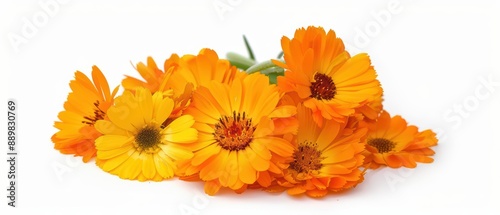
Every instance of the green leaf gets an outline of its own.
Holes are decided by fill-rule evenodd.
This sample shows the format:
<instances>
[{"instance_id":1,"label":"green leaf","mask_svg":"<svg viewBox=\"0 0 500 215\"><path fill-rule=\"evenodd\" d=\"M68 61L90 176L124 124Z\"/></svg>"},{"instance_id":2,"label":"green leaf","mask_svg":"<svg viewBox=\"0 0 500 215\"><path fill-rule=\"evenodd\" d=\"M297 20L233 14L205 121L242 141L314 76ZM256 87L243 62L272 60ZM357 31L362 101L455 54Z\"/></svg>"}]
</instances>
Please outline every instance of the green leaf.
<instances>
[{"instance_id":1,"label":"green leaf","mask_svg":"<svg viewBox=\"0 0 500 215\"><path fill-rule=\"evenodd\" d=\"M284 52L282 51L278 54L277 59L282 59L282 58L284 54Z\"/></svg>"},{"instance_id":2,"label":"green leaf","mask_svg":"<svg viewBox=\"0 0 500 215\"><path fill-rule=\"evenodd\" d=\"M272 84L277 84L277 77L279 76L283 76L284 74L284 72L280 73L271 73L267 75L269 78L269 83Z\"/></svg>"},{"instance_id":3,"label":"green leaf","mask_svg":"<svg viewBox=\"0 0 500 215\"><path fill-rule=\"evenodd\" d=\"M280 67L271 67L260 71L261 73L266 75L274 73L283 73L284 71L284 69Z\"/></svg>"},{"instance_id":4,"label":"green leaf","mask_svg":"<svg viewBox=\"0 0 500 215\"><path fill-rule=\"evenodd\" d=\"M256 63L255 61L247 58L239 54L233 52L229 52L226 56L229 61L231 64L232 65L242 70L246 70L252 66Z\"/></svg>"},{"instance_id":5,"label":"green leaf","mask_svg":"<svg viewBox=\"0 0 500 215\"><path fill-rule=\"evenodd\" d=\"M273 67L277 67L276 66L271 60L269 60L253 65L245 71L249 74L250 74L263 70Z\"/></svg>"},{"instance_id":6,"label":"green leaf","mask_svg":"<svg viewBox=\"0 0 500 215\"><path fill-rule=\"evenodd\" d=\"M250 45L249 44L249 43L245 35L243 35L244 42L248 52L249 56L250 59L255 61L255 57Z\"/></svg>"}]
</instances>

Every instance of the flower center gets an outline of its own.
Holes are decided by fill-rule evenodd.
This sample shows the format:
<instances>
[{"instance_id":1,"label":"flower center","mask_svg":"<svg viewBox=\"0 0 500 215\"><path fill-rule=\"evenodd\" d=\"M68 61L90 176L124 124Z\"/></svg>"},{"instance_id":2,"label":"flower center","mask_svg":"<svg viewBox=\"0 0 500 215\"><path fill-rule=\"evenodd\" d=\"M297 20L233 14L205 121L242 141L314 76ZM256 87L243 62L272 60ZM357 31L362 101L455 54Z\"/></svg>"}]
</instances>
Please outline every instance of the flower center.
<instances>
[{"instance_id":1,"label":"flower center","mask_svg":"<svg viewBox=\"0 0 500 215\"><path fill-rule=\"evenodd\" d=\"M140 129L138 133L136 134L135 139L136 142L138 147L143 150L151 149L156 146L161 142L161 138L162 136L159 128L155 126L149 125L148 125Z\"/></svg>"},{"instance_id":2,"label":"flower center","mask_svg":"<svg viewBox=\"0 0 500 215\"><path fill-rule=\"evenodd\" d=\"M241 116L240 113L233 112L233 117L224 116L220 118L218 123L215 126L215 132L213 133L214 137L218 144L220 146L224 149L232 151L238 151L246 148L250 143L253 139L253 133L255 128L252 124L252 120L245 117L245 111Z\"/></svg>"},{"instance_id":3,"label":"flower center","mask_svg":"<svg viewBox=\"0 0 500 215\"><path fill-rule=\"evenodd\" d=\"M368 145L375 147L378 151L380 153L385 153L391 151L396 145L395 143L389 140L382 138L376 138L368 140Z\"/></svg>"},{"instance_id":4,"label":"flower center","mask_svg":"<svg viewBox=\"0 0 500 215\"><path fill-rule=\"evenodd\" d=\"M293 162L291 162L289 168L293 169L299 173L307 173L313 170L319 170L322 166L321 162L323 158L321 156L321 152L317 148L317 143L305 142L301 144L300 143L298 149L295 150L293 156Z\"/></svg>"},{"instance_id":5,"label":"flower center","mask_svg":"<svg viewBox=\"0 0 500 215\"><path fill-rule=\"evenodd\" d=\"M329 100L333 99L336 93L336 87L332 79L328 76L324 74L318 73L317 72L314 76L315 81L311 83L310 89L311 93L310 97L315 98L319 100Z\"/></svg>"},{"instance_id":6,"label":"flower center","mask_svg":"<svg viewBox=\"0 0 500 215\"><path fill-rule=\"evenodd\" d=\"M99 107L99 101L96 101L94 104L95 107L94 112L94 116L91 117L87 116L84 117L84 119L86 119L81 122L92 126L96 123L96 121L104 119L105 115L106 115L104 111L102 111Z\"/></svg>"}]
</instances>

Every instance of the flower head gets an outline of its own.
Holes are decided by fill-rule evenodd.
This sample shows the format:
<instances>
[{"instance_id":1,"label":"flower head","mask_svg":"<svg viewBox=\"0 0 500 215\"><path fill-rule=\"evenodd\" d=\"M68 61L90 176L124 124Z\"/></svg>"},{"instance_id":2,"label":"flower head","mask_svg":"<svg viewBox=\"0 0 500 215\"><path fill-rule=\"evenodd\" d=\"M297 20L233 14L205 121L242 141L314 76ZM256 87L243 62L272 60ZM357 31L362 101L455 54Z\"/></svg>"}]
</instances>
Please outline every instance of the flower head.
<instances>
[{"instance_id":1,"label":"flower head","mask_svg":"<svg viewBox=\"0 0 500 215\"><path fill-rule=\"evenodd\" d=\"M294 150L291 161L288 168L284 172L284 177L277 179L277 184L269 189L276 191L282 189L286 189L288 194L292 195L305 194L312 197L320 197L325 195L329 192L336 192L352 188L363 181L363 173L359 169L363 163L364 137L366 133L366 128L359 128L357 123L358 119L352 118L344 123L339 123L333 120L325 120L323 126L319 127L314 121L312 117L312 111L299 104L297 111L299 126L297 134L293 139L294 146Z\"/></svg>"},{"instance_id":2,"label":"flower head","mask_svg":"<svg viewBox=\"0 0 500 215\"><path fill-rule=\"evenodd\" d=\"M274 61L278 65L286 69L284 76L278 77L278 86L283 92L294 94L299 97L304 106L312 110L313 118L317 124L321 126L324 119L342 122L349 116L355 113L359 108L363 108L359 112L374 118L381 109L381 103L371 104L381 100L382 92L379 81L376 80L377 75L367 54L359 54L352 57L345 51L343 41L337 37L331 29L327 34L322 27L309 27L305 29L298 29L293 38L283 37L281 42L284 55L285 63Z\"/></svg>"},{"instance_id":3,"label":"flower head","mask_svg":"<svg viewBox=\"0 0 500 215\"><path fill-rule=\"evenodd\" d=\"M368 128L366 149L365 153L366 157L365 163L371 168L377 168L381 165L385 165L394 168L403 167L413 168L417 166L416 162L429 163L433 162L433 158L429 157L435 153L430 147L437 145L437 140L433 131L427 130L419 132L417 126L407 125L406 121L401 116L395 116L391 118L387 112L383 111L377 120L368 124Z\"/></svg>"},{"instance_id":4,"label":"flower head","mask_svg":"<svg viewBox=\"0 0 500 215\"><path fill-rule=\"evenodd\" d=\"M192 126L195 120L189 115L183 115L171 121L167 121L174 107L174 102L171 98L165 97L159 92L153 94L145 88L137 88L134 92L126 91L116 99L115 105L109 108L108 113L109 120L100 120L96 123L96 127L103 135L96 140L97 156L97 164L105 171L125 179L150 180L157 181L173 177L177 169L176 161L188 159L194 155L185 145L197 141L197 131Z\"/></svg>"},{"instance_id":5,"label":"flower head","mask_svg":"<svg viewBox=\"0 0 500 215\"><path fill-rule=\"evenodd\" d=\"M72 91L68 96L67 100L64 104L64 110L57 115L60 121L56 121L54 125L59 131L53 135L51 139L55 143L54 147L62 153L67 154L73 154L76 156L82 156L84 162L87 162L96 155L94 140L101 135L95 128L94 125L98 120L105 119L108 108L112 105L115 96L118 90L118 85L111 94L107 80L97 66L92 66L92 82L86 75L79 71L75 72L75 80L70 81L70 87Z\"/></svg>"},{"instance_id":6,"label":"flower head","mask_svg":"<svg viewBox=\"0 0 500 215\"><path fill-rule=\"evenodd\" d=\"M205 192L213 196L222 186L240 192L244 191L247 186L259 181L263 184L268 184L268 171L281 171L277 165L278 161L273 160L273 155L287 157L292 156L293 150L291 143L276 135L273 129L276 125L275 119L289 118L295 114L295 107L286 105L278 106L280 95L276 86L270 85L267 77L261 74L253 74L242 78L234 79L231 85L213 81L204 87L200 87L194 92L191 106L184 112L193 116L196 121L194 126L199 132L199 140L191 146L194 152L194 157L186 162L183 174L188 177L194 174L205 182Z\"/></svg>"}]
</instances>

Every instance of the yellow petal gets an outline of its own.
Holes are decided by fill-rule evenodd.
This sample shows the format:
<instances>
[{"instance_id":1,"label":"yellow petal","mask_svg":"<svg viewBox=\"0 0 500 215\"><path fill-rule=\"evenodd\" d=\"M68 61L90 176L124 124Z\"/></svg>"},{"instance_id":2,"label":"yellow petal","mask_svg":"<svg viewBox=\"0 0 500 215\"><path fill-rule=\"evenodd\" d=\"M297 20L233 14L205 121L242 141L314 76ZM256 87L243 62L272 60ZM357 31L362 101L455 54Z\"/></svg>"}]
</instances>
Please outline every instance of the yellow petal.
<instances>
[{"instance_id":1,"label":"yellow petal","mask_svg":"<svg viewBox=\"0 0 500 215\"><path fill-rule=\"evenodd\" d=\"M235 185L237 182L239 178L238 171L238 162L237 153L238 152L234 151L229 152L229 153L223 173L220 175L219 180L220 184L223 186L231 187Z\"/></svg>"},{"instance_id":2,"label":"yellow petal","mask_svg":"<svg viewBox=\"0 0 500 215\"><path fill-rule=\"evenodd\" d=\"M163 152L159 152L159 153L154 155L153 157L156 169L159 174L164 178L169 178L173 177L174 173L174 171L172 167L172 163L168 160L170 160ZM163 156L165 158L162 158L162 154Z\"/></svg>"},{"instance_id":3,"label":"yellow petal","mask_svg":"<svg viewBox=\"0 0 500 215\"><path fill-rule=\"evenodd\" d=\"M167 97L168 98L163 98L163 96L161 92L156 92L153 96L152 100L153 104L153 112L154 120L158 123L163 123L170 115L173 109L174 105L174 101L171 99Z\"/></svg>"},{"instance_id":4,"label":"yellow petal","mask_svg":"<svg viewBox=\"0 0 500 215\"><path fill-rule=\"evenodd\" d=\"M211 180L213 181L209 181L205 182L204 189L205 193L211 196L215 195L219 190L220 190L221 186L218 181L219 180Z\"/></svg>"},{"instance_id":5,"label":"yellow petal","mask_svg":"<svg viewBox=\"0 0 500 215\"><path fill-rule=\"evenodd\" d=\"M97 151L97 158L100 159L110 159L116 157L133 149L133 145L131 144L128 145L114 149L108 150L101 150Z\"/></svg>"},{"instance_id":6,"label":"yellow petal","mask_svg":"<svg viewBox=\"0 0 500 215\"><path fill-rule=\"evenodd\" d=\"M273 137L268 137L264 138L261 138L259 141L266 147L273 152L276 153L281 156L286 157L292 156L294 149L290 142L287 141L281 138Z\"/></svg>"},{"instance_id":7,"label":"yellow petal","mask_svg":"<svg viewBox=\"0 0 500 215\"><path fill-rule=\"evenodd\" d=\"M208 88L209 88L212 95L214 95L215 103L214 103L219 110L218 112L222 114L223 115L230 115L233 111L230 106L229 94L229 90L227 85L213 81L209 84Z\"/></svg>"},{"instance_id":8,"label":"yellow petal","mask_svg":"<svg viewBox=\"0 0 500 215\"><path fill-rule=\"evenodd\" d=\"M265 160L258 155L251 149L247 148L247 149L240 151L245 153L246 155L248 160L253 168L258 171L265 171L269 169L270 164L268 160Z\"/></svg>"},{"instance_id":9,"label":"yellow petal","mask_svg":"<svg viewBox=\"0 0 500 215\"><path fill-rule=\"evenodd\" d=\"M159 145L165 154L175 160L182 160L189 159L194 156L192 152L177 145L173 143L168 143L170 144L163 144Z\"/></svg>"},{"instance_id":10,"label":"yellow petal","mask_svg":"<svg viewBox=\"0 0 500 215\"><path fill-rule=\"evenodd\" d=\"M120 175L121 176L128 179L135 179L141 173L143 160L142 156L145 156L136 151L122 164L122 167Z\"/></svg>"},{"instance_id":11,"label":"yellow petal","mask_svg":"<svg viewBox=\"0 0 500 215\"><path fill-rule=\"evenodd\" d=\"M271 153L264 145L260 140L261 139L256 139L251 143L250 143L249 147L258 155L265 160L270 160L272 155L271 154Z\"/></svg>"},{"instance_id":12,"label":"yellow petal","mask_svg":"<svg viewBox=\"0 0 500 215\"><path fill-rule=\"evenodd\" d=\"M107 134L122 135L126 135L127 133L126 131L116 126L115 124L110 121L106 120L98 120L94 125L95 128L102 134Z\"/></svg>"},{"instance_id":13,"label":"yellow petal","mask_svg":"<svg viewBox=\"0 0 500 215\"><path fill-rule=\"evenodd\" d=\"M193 117L190 115L183 115L174 120L164 129L164 133L168 134L172 134L181 132L187 129L192 127L195 121Z\"/></svg>"},{"instance_id":14,"label":"yellow petal","mask_svg":"<svg viewBox=\"0 0 500 215\"><path fill-rule=\"evenodd\" d=\"M153 155L149 153L143 156L142 157L143 161L142 162L142 173L147 179L151 179L155 176L156 172L156 169L154 161Z\"/></svg>"},{"instance_id":15,"label":"yellow petal","mask_svg":"<svg viewBox=\"0 0 500 215\"><path fill-rule=\"evenodd\" d=\"M196 129L192 128L189 128L185 129L176 133L173 133L164 135L164 140L169 141L167 142L182 143L191 143L197 140L198 131Z\"/></svg>"},{"instance_id":16,"label":"yellow petal","mask_svg":"<svg viewBox=\"0 0 500 215\"><path fill-rule=\"evenodd\" d=\"M96 139L96 149L99 150L110 150L119 148L124 146L127 144L132 143L130 142L134 140L132 136L130 137L118 135L103 135Z\"/></svg>"},{"instance_id":17,"label":"yellow petal","mask_svg":"<svg viewBox=\"0 0 500 215\"><path fill-rule=\"evenodd\" d=\"M297 112L297 110L295 106L291 105L284 105L276 108L268 117L271 118L278 118L289 117L295 115Z\"/></svg>"},{"instance_id":18,"label":"yellow petal","mask_svg":"<svg viewBox=\"0 0 500 215\"><path fill-rule=\"evenodd\" d=\"M138 109L140 112L143 118L143 123L150 123L153 116L153 107L152 96L150 91L144 88L140 88L136 90L136 95L138 102ZM158 122L161 123L163 122Z\"/></svg>"},{"instance_id":19,"label":"yellow petal","mask_svg":"<svg viewBox=\"0 0 500 215\"><path fill-rule=\"evenodd\" d=\"M198 151L197 151L192 160L192 165L197 166L204 162L208 160L213 156L219 153L222 148L213 144L212 144Z\"/></svg>"},{"instance_id":20,"label":"yellow petal","mask_svg":"<svg viewBox=\"0 0 500 215\"><path fill-rule=\"evenodd\" d=\"M218 155L217 155L210 159L208 163L201 169L200 174L200 178L205 181L213 180L219 178L222 173L223 175L224 169L226 166L227 162L226 162L229 156L229 151L227 150L221 150Z\"/></svg>"},{"instance_id":21,"label":"yellow petal","mask_svg":"<svg viewBox=\"0 0 500 215\"><path fill-rule=\"evenodd\" d=\"M241 181L247 184L253 184L257 179L257 173L248 160L246 154L239 150L237 155L238 159L239 177Z\"/></svg>"},{"instance_id":22,"label":"yellow petal","mask_svg":"<svg viewBox=\"0 0 500 215\"><path fill-rule=\"evenodd\" d=\"M234 81L232 85L231 84L231 89L229 92L229 97L231 106L231 110L235 111L239 113L243 111L242 108L242 104L241 106L243 95L243 91L242 86L240 81Z\"/></svg>"},{"instance_id":23,"label":"yellow petal","mask_svg":"<svg viewBox=\"0 0 500 215\"><path fill-rule=\"evenodd\" d=\"M100 162L101 167L104 171L108 172L116 168L124 163L124 162L136 151L132 149L127 152L114 157L113 158L108 160L104 160L103 162ZM98 155L99 157L99 152Z\"/></svg>"}]
</instances>

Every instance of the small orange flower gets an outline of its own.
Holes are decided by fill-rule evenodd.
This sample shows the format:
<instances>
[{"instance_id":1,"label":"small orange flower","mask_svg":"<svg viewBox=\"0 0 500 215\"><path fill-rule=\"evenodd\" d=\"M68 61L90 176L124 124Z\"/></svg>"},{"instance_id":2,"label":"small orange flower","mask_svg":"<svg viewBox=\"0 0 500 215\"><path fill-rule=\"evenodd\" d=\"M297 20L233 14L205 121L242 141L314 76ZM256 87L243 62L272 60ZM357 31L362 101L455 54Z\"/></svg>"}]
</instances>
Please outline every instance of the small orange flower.
<instances>
[{"instance_id":1,"label":"small orange flower","mask_svg":"<svg viewBox=\"0 0 500 215\"><path fill-rule=\"evenodd\" d=\"M363 163L364 138L367 129L358 127L358 119L354 117L351 118L344 123L339 123L333 120L325 120L323 126L319 127L313 120L311 110L299 105L297 114L299 122L298 132L293 141L295 148L289 167L284 172L284 177L278 179L267 191L278 191L281 189L286 189L288 194L292 195L305 194L312 197L321 197L325 195L329 192L336 192L352 188L363 181L364 177L362 172L359 168Z\"/></svg>"},{"instance_id":2,"label":"small orange flower","mask_svg":"<svg viewBox=\"0 0 500 215\"><path fill-rule=\"evenodd\" d=\"M111 94L107 80L97 66L92 66L92 81L86 75L79 71L75 72L75 80L70 82L70 87L72 91L68 96L67 100L64 104L64 110L57 115L60 121L56 121L54 125L59 131L53 135L51 139L55 144L55 148L64 154L73 154L76 156L83 156L83 161L87 162L92 158L96 156L96 150L94 141L101 135L94 127L96 121L106 118L106 113L108 109L113 103L114 98L118 90L118 85Z\"/></svg>"},{"instance_id":3,"label":"small orange flower","mask_svg":"<svg viewBox=\"0 0 500 215\"><path fill-rule=\"evenodd\" d=\"M403 166L409 168L414 168L417 166L416 162L427 163L433 162L433 158L428 157L434 155L434 151L430 147L437 145L436 134L430 130L419 132L417 127L412 125L408 126L406 121L400 116L395 116L391 118L387 112L383 111L375 122L368 123L367 143L365 152L366 158L365 163L371 168L376 169L381 165L385 165L394 168L398 168Z\"/></svg>"},{"instance_id":4,"label":"small orange flower","mask_svg":"<svg viewBox=\"0 0 500 215\"><path fill-rule=\"evenodd\" d=\"M300 98L304 106L312 110L313 118L321 127L323 119L341 122L357 111L371 118L375 118L381 110L381 104L382 88L376 79L377 75L367 54L359 54L351 58L345 50L342 40L336 37L335 33L331 30L326 33L322 27L310 27L297 29L293 38L283 37L281 41L285 62L273 61L277 65L286 69L284 76L278 77L278 85L283 92L294 94Z\"/></svg>"}]
</instances>

